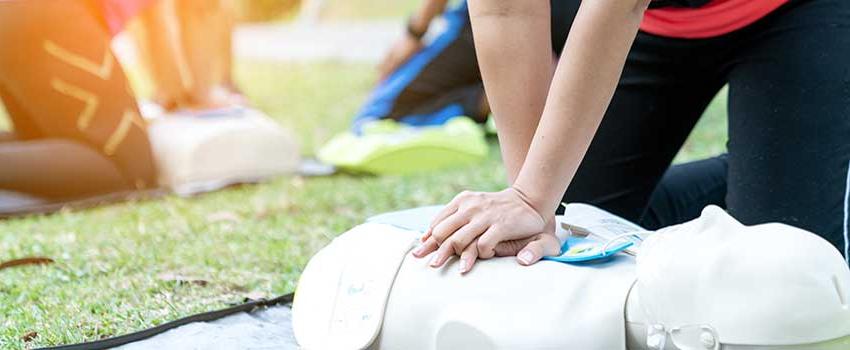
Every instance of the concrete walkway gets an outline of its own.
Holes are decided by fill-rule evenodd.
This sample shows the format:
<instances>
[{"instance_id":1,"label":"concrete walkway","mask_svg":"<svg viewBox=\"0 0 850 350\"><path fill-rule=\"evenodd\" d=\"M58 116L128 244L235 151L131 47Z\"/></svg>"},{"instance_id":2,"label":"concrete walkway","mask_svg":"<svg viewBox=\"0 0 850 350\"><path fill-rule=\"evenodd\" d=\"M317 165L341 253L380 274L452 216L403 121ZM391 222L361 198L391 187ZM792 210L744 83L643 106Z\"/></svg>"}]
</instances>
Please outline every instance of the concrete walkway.
<instances>
[{"instance_id":1,"label":"concrete walkway","mask_svg":"<svg viewBox=\"0 0 850 350\"><path fill-rule=\"evenodd\" d=\"M374 63L379 61L397 38L403 34L404 27L403 20L382 20L380 21L342 21L310 23L306 22L242 25L234 32L234 50L238 59L259 60L290 61L296 62L330 60L354 63ZM122 33L115 41L113 45L117 54L122 61L135 64L135 50L129 38ZM430 34L441 31L445 24L440 21L436 21Z\"/></svg>"},{"instance_id":2,"label":"concrete walkway","mask_svg":"<svg viewBox=\"0 0 850 350\"><path fill-rule=\"evenodd\" d=\"M310 24L254 25L242 26L235 33L234 44L237 57L249 59L295 61L336 60L347 62L378 62L396 39L402 34L403 26L399 21L376 21L362 22L339 22Z\"/></svg>"}]
</instances>

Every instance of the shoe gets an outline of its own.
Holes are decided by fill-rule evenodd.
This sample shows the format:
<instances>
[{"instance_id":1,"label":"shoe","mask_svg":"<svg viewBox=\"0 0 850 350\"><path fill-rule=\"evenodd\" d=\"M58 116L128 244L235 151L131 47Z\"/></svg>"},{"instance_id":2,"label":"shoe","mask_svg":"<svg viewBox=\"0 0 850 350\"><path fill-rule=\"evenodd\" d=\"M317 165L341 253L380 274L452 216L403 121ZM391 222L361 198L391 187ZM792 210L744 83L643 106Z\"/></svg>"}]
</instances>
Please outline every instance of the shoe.
<instances>
[{"instance_id":1,"label":"shoe","mask_svg":"<svg viewBox=\"0 0 850 350\"><path fill-rule=\"evenodd\" d=\"M350 131L336 136L321 149L318 154L319 159L340 169L352 172L362 172L379 175L390 174L411 174L470 164L480 161L486 157L488 149L482 128L468 117L455 117L443 125L422 127L405 126L393 120L378 120L364 125L360 136Z\"/></svg>"}]
</instances>

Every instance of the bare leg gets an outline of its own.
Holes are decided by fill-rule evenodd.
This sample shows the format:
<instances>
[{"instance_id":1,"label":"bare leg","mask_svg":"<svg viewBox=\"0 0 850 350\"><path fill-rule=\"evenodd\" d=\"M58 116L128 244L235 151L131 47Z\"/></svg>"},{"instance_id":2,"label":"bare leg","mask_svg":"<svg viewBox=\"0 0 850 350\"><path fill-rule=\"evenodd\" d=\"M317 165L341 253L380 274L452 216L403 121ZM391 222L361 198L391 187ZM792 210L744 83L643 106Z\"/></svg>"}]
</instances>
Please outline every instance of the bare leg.
<instances>
[{"instance_id":1,"label":"bare leg","mask_svg":"<svg viewBox=\"0 0 850 350\"><path fill-rule=\"evenodd\" d=\"M141 118L124 72L110 50L109 43L111 38L90 10L78 1L62 0L43 2L18 0L0 2L0 42L4 42L4 50L0 57L0 86L3 101L11 115L17 136L23 139L60 139L69 140L89 148L115 164L122 174L125 188L144 188L156 185L156 173L144 122ZM29 176L49 176L50 172L42 169ZM48 154L47 159L56 160L57 155Z\"/></svg>"}]
</instances>

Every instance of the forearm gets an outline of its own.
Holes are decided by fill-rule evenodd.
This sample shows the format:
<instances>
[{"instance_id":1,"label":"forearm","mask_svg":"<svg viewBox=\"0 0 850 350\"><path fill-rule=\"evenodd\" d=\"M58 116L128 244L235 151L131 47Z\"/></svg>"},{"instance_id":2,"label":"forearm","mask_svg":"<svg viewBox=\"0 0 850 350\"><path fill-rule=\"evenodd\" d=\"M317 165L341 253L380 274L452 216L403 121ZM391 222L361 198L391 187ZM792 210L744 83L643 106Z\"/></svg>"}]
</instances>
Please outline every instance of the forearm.
<instances>
[{"instance_id":1,"label":"forearm","mask_svg":"<svg viewBox=\"0 0 850 350\"><path fill-rule=\"evenodd\" d=\"M545 105L546 97L552 77L553 62L552 57L549 0L469 0L469 7L479 64L490 104L497 126L501 149L509 183L515 181L524 161Z\"/></svg>"},{"instance_id":2,"label":"forearm","mask_svg":"<svg viewBox=\"0 0 850 350\"><path fill-rule=\"evenodd\" d=\"M514 185L529 198L535 208L542 213L554 212L584 156L616 89L627 55L636 35L644 12L648 5L649 0L595 0L583 2L573 26L552 83L541 119L523 166Z\"/></svg>"},{"instance_id":3,"label":"forearm","mask_svg":"<svg viewBox=\"0 0 850 350\"><path fill-rule=\"evenodd\" d=\"M445 10L448 0L425 0L411 18L411 25L417 30L423 33L426 32L434 18L440 15Z\"/></svg>"}]
</instances>

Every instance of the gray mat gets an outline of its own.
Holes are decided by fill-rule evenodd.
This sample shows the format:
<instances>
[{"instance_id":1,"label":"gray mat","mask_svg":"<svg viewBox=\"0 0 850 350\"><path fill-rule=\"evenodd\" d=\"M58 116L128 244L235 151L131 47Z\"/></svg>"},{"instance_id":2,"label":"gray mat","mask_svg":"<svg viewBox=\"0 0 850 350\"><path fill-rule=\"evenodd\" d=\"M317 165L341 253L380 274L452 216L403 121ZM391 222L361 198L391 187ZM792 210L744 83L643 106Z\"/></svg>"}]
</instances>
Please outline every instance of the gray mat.
<instances>
[{"instance_id":1,"label":"gray mat","mask_svg":"<svg viewBox=\"0 0 850 350\"><path fill-rule=\"evenodd\" d=\"M291 309L287 306L279 306L249 313L241 313L211 322L201 322L189 324L169 331L143 341L122 346L115 349L128 350L146 350L150 349L163 350L244 350L275 349L298 349L292 330L291 319Z\"/></svg>"},{"instance_id":2,"label":"gray mat","mask_svg":"<svg viewBox=\"0 0 850 350\"><path fill-rule=\"evenodd\" d=\"M290 306L279 306L248 313L241 313L214 321L191 323L145 340L115 348L122 350L145 350L149 349L162 350L225 350L298 349L292 329ZM431 206L383 214L368 219L367 222L388 224L406 229L424 232L433 217L442 206Z\"/></svg>"}]
</instances>

